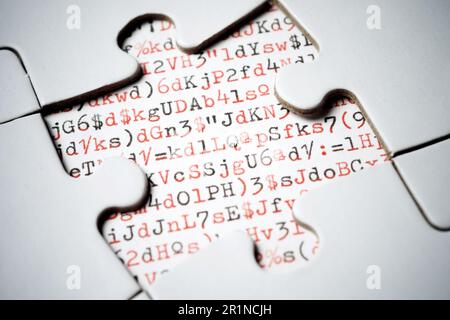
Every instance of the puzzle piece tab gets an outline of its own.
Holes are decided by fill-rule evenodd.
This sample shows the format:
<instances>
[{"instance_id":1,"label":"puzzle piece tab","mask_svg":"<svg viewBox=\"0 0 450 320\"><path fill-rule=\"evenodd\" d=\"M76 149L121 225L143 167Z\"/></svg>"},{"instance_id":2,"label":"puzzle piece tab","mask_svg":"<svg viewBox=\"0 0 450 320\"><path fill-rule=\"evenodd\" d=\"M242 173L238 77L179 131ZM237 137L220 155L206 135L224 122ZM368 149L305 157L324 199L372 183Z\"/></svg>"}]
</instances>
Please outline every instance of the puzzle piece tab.
<instances>
[{"instance_id":1,"label":"puzzle piece tab","mask_svg":"<svg viewBox=\"0 0 450 320\"><path fill-rule=\"evenodd\" d=\"M0 250L3 260L0 271L0 298L79 299L103 298L108 299L129 298L139 290L137 284L101 236L98 227L100 214L107 209L129 209L142 201L146 194L146 178L139 168L130 161L123 159L111 159L104 162L98 172L91 177L76 180L68 175L63 169L48 132L40 115L36 114L12 121L0 126L0 160L2 200L2 210L0 230ZM80 282L72 288L71 281Z\"/></svg>"},{"instance_id":2,"label":"puzzle piece tab","mask_svg":"<svg viewBox=\"0 0 450 320\"><path fill-rule=\"evenodd\" d=\"M34 298L71 299L106 298L111 299L132 297L139 290L138 285L113 253L99 232L100 214L109 209L129 209L139 204L147 195L147 181L145 176L135 164L125 159L108 159L94 176L81 179L70 178L62 166L48 131L40 114L32 114L0 125L0 182L2 211L0 229L0 252L3 258L0 270L0 295L1 299ZM10 110L17 111L16 116L28 111L27 107L39 106L26 74L15 55L7 50L0 50L0 63L5 63L5 72L2 72L0 110L7 110L2 115L11 116Z\"/></svg>"},{"instance_id":3,"label":"puzzle piece tab","mask_svg":"<svg viewBox=\"0 0 450 320\"><path fill-rule=\"evenodd\" d=\"M242 20L267 6L267 2L262 0L237 0L215 1L206 0L172 1L163 0L113 1L104 0L100 1L81 0L76 2L65 0L61 1L47 0L38 2L26 0L0 2L0 47L10 47L18 52L32 81L39 100L42 106L85 100L87 95L109 91L129 83L141 76L141 70L136 60L120 49L118 43L127 25L138 19L142 19L151 15L156 17L167 16L173 21L177 29L177 43L187 50L199 50L208 43L220 37L225 29L231 28Z\"/></svg>"},{"instance_id":4,"label":"puzzle piece tab","mask_svg":"<svg viewBox=\"0 0 450 320\"><path fill-rule=\"evenodd\" d=\"M276 82L276 91L281 100L294 109L310 112L322 105L322 101L329 95L346 93L357 99L380 136L389 152L395 154L450 134L450 116L448 83L450 83L450 64L446 63L450 54L450 40L448 33L450 26L450 2L445 0L434 1L432 7L428 1L420 0L375 1L365 0L322 1L319 6L315 0L277 0L279 4L304 28L310 33L320 48L320 58L312 64L296 64L283 69Z\"/></svg>"}]
</instances>

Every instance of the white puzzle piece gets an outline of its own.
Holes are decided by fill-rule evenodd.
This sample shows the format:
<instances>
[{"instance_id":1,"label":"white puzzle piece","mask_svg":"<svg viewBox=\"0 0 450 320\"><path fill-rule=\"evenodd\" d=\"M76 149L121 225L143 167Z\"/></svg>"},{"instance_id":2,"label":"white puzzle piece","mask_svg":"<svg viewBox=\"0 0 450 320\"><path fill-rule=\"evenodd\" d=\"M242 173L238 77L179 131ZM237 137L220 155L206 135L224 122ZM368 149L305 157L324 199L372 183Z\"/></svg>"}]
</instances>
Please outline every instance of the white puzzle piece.
<instances>
[{"instance_id":1,"label":"white puzzle piece","mask_svg":"<svg viewBox=\"0 0 450 320\"><path fill-rule=\"evenodd\" d=\"M39 109L39 105L37 101L32 87L27 75L24 70L18 57L11 50L0 50L0 95L2 98L2 102L0 106L0 123L5 122L32 112Z\"/></svg>"},{"instance_id":2,"label":"white puzzle piece","mask_svg":"<svg viewBox=\"0 0 450 320\"><path fill-rule=\"evenodd\" d=\"M394 298L450 298L449 260L447 253L450 243L450 233L438 231L430 227L415 204L391 163L388 163L310 192L300 199L295 213L298 220L314 228L320 240L320 248L316 257L308 266L293 272L281 274L268 274L259 269L253 258L253 246L251 240L243 234L234 234L222 241L218 241L169 273L155 285L155 296L159 298L192 299L215 299L219 298L246 299L276 299L293 298L300 299L333 298L383 299Z\"/></svg>"},{"instance_id":3,"label":"white puzzle piece","mask_svg":"<svg viewBox=\"0 0 450 320\"><path fill-rule=\"evenodd\" d=\"M292 108L306 112L311 112L321 106L323 99L332 94L348 94L359 101L383 141L388 152L394 155L399 152L445 136L450 133L450 110L448 106L449 97L448 85L450 81L450 64L446 63L450 54L450 38L447 33L450 28L450 2L446 0L434 1L432 5L426 0L377 0L345 0L339 1L329 0L321 1L319 5L315 0L278 0L279 5L285 9L313 38L320 49L320 58L312 64L296 64L283 69L276 80L276 90L279 98Z\"/></svg>"},{"instance_id":4,"label":"white puzzle piece","mask_svg":"<svg viewBox=\"0 0 450 320\"><path fill-rule=\"evenodd\" d=\"M414 199L415 199L430 223L438 229L450 230L450 200L449 196L450 182L450 169L449 165L450 155L450 139L432 145L397 157L393 160L402 178L408 187Z\"/></svg>"},{"instance_id":5,"label":"white puzzle piece","mask_svg":"<svg viewBox=\"0 0 450 320\"><path fill-rule=\"evenodd\" d=\"M118 39L126 26L138 19L142 19L151 15L156 17L167 16L173 21L177 29L177 41L179 46L187 50L199 50L207 44L221 36L224 30L233 27L242 20L267 6L265 0L228 0L224 1L198 0L183 1L151 0L127 1L123 0L113 1L104 0L100 1L80 0L75 3L70 0L49 0L43 1L16 0L0 2L0 47L10 47L18 52L33 83L37 95L42 106L65 102L69 103L85 99L87 95L108 91L127 84L141 76L141 71L137 61L119 48Z\"/></svg>"},{"instance_id":6,"label":"white puzzle piece","mask_svg":"<svg viewBox=\"0 0 450 320\"><path fill-rule=\"evenodd\" d=\"M108 299L129 298L139 290L137 284L101 236L98 227L100 213L108 209L129 209L142 201L147 193L146 177L134 163L124 159L108 159L94 176L81 179L72 178L64 171L41 116L37 114L12 121L0 126L0 157L2 201L2 222L0 226L0 251L2 255L2 262L0 270L0 298L80 299L103 298Z\"/></svg>"},{"instance_id":7,"label":"white puzzle piece","mask_svg":"<svg viewBox=\"0 0 450 320\"><path fill-rule=\"evenodd\" d=\"M71 178L64 170L40 113L10 121L14 118L30 112L39 105L27 75L15 54L8 50L0 50L0 61L3 70L0 76L1 94L0 108L2 120L9 120L0 126L0 184L2 209L0 231L0 252L2 256L0 271L0 299L50 298L54 299L105 298L112 299L132 297L140 288L111 250L99 232L100 214L113 209L129 209L141 203L147 193L147 181L145 176L135 164L125 159L109 159L100 167L100 171L91 177L82 179Z\"/></svg>"}]
</instances>

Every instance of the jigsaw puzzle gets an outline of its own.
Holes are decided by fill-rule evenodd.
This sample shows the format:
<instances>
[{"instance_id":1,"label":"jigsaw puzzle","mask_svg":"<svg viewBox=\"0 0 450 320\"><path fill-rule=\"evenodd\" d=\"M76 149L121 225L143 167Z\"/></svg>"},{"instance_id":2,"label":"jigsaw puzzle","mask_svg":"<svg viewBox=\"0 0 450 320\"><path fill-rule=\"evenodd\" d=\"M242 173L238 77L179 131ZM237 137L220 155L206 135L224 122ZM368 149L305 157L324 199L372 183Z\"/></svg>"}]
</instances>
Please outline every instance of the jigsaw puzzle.
<instances>
[{"instance_id":1,"label":"jigsaw puzzle","mask_svg":"<svg viewBox=\"0 0 450 320\"><path fill-rule=\"evenodd\" d=\"M326 1L319 6L316 1L275 0L288 16L274 8L256 19L249 20L271 5L266 1L126 1L33 2L26 0L0 3L0 91L0 135L3 215L1 254L7 257L0 273L2 298L66 298L148 299L147 291L154 298L184 299L415 298L450 298L449 260L443 253L449 245L449 202L447 198L450 113L445 106L450 67L443 63L450 52L448 36L450 5L441 0L430 6L424 1ZM146 196L148 182L153 190L146 207L139 208ZM40 113L54 111L66 107L45 117L47 129ZM119 91L113 91L144 76L141 80ZM31 37L29 27L17 27L24 21L34 29ZM308 117L292 116L288 109ZM109 159L112 155L133 160ZM250 22L240 29L235 28L244 21ZM147 172L146 178L133 161ZM139 28L127 39L132 27Z\"/></svg>"},{"instance_id":2,"label":"jigsaw puzzle","mask_svg":"<svg viewBox=\"0 0 450 320\"><path fill-rule=\"evenodd\" d=\"M200 252L212 242L235 230L245 231L257 244L256 257L259 266L270 273L288 272L305 265L311 260L316 240L314 235L297 224L291 211L298 195L334 180L343 178L384 162L385 152L358 108L350 99L337 99L325 119L304 119L292 114L276 100L273 89L276 74L284 65L298 61L311 62L317 57L313 46L285 13L274 8L241 28L219 43L198 54L187 55L171 45L161 53L149 49L173 42L176 29L165 21L157 20L142 24L124 43L123 48L138 60L144 71L144 78L130 86L46 117L47 122L68 173L86 175L96 171L97 160L112 156L121 156L135 160L147 174L151 185L151 198L145 207L137 211L113 215L104 225L103 233L113 249L137 278L142 287L153 295L152 285L160 281L179 264Z\"/></svg>"},{"instance_id":3,"label":"jigsaw puzzle","mask_svg":"<svg viewBox=\"0 0 450 320\"><path fill-rule=\"evenodd\" d=\"M0 51L1 76L0 81L2 93L0 121L7 123L0 126L1 138L3 209L9 214L3 217L1 253L8 258L1 268L2 298L129 298L139 292L137 284L124 269L98 233L101 222L100 214L112 210L136 208L147 195L147 180L136 166L126 160L106 160L94 176L84 179L72 179L65 173L40 114L21 116L40 112L40 106L63 105L70 101L83 99L94 93L122 85L141 75L141 70L136 62L118 49L117 44L127 25L148 15L143 5L156 16L167 15L181 28L178 43L187 50L195 50L220 37L223 28L232 28L242 20L268 5L262 1L248 1L238 6L229 2L213 3L215 10L224 4L227 10L217 11L220 15L211 14L208 21L197 19L193 16L187 16L186 3L179 1L154 1L148 6L143 2L130 6L124 2L83 2L84 22L67 20L65 14L81 15L80 6L63 2L49 1L38 5L31 1L1 2L1 22L0 47L9 49ZM86 56L87 51L79 50L91 46L113 52L97 61L95 55ZM100 31L97 18L104 15L107 8L111 9L109 23ZM24 21L34 29L30 38L29 28L18 27L16 32L7 32L11 27L20 25ZM207 1L195 1L203 10L211 4ZM57 58L47 52L53 49L59 53ZM29 69L30 79L21 64ZM80 32L70 33L74 29Z\"/></svg>"}]
</instances>

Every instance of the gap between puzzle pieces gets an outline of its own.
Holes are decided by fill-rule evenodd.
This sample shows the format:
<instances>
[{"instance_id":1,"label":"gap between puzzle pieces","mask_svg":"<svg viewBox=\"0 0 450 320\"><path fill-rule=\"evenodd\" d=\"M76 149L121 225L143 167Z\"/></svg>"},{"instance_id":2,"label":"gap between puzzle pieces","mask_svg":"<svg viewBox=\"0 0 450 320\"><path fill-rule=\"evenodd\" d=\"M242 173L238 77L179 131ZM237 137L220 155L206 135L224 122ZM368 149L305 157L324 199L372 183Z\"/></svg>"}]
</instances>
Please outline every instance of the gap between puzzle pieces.
<instances>
[{"instance_id":1,"label":"gap between puzzle pieces","mask_svg":"<svg viewBox=\"0 0 450 320\"><path fill-rule=\"evenodd\" d=\"M0 251L4 258L0 272L0 297L4 299L123 299L131 297L141 289L102 237L99 228L102 215L112 210L129 210L141 205L148 195L148 186L146 177L136 164L124 159L107 159L92 177L77 180L67 175L56 152L50 135L40 114L32 114L0 125L0 154L2 221L0 228ZM16 103L20 106L39 106L28 78L15 54L8 50L0 50L0 65L7 67L0 75L1 94L0 111L11 104Z\"/></svg>"}]
</instances>

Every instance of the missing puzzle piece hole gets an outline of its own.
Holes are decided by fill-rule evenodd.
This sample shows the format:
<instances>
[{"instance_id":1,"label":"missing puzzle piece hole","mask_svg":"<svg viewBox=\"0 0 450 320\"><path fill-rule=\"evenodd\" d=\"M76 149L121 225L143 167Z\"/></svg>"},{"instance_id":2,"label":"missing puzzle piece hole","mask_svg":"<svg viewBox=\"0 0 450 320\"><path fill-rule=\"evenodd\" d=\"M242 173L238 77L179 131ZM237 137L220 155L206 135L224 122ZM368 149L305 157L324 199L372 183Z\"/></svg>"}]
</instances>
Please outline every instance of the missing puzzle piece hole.
<instances>
[{"instance_id":1,"label":"missing puzzle piece hole","mask_svg":"<svg viewBox=\"0 0 450 320\"><path fill-rule=\"evenodd\" d=\"M295 251L299 253L299 257L300 256L306 261L313 258L308 256L307 252L309 251L318 250L315 246L317 239L313 238L313 234L311 234L311 240L310 242L302 241L298 241L298 242L295 247ZM289 254L281 256L280 254L281 250L279 248L278 250L272 249L268 251L265 250L264 245L257 244L255 248L259 254L266 252L267 253L272 256L272 259L269 259L265 261L262 261L262 263L266 265L272 263L270 264L275 265L277 260L278 261L286 257L289 259ZM303 260L302 262L300 258L296 261L297 263L293 264L291 264L289 269L280 270L280 272L284 272L288 273L298 268L302 268L303 266ZM253 254L253 258L250 252L248 257L252 258L252 262L258 262L258 259L259 261L261 267L261 259L259 259L258 258L257 254ZM264 271L268 273L273 273L271 272L277 273L278 269L265 269ZM277 103L276 99L273 97L273 103L275 104ZM135 268L137 274L142 275L138 273L141 271ZM313 130L312 129L312 128L308 127L307 131ZM323 178L323 171L321 171L320 174ZM299 126L300 128L302 127L302 123L300 123ZM149 228L153 228L154 226L149 225ZM148 31L148 28L146 28L146 29L142 31ZM297 120L292 119L292 123L293 122ZM137 225L135 229L135 235L136 233ZM265 230L266 234L271 231L266 231ZM245 225L244 227L239 229L245 229ZM200 250L204 250L202 246ZM104 234L108 233L105 230ZM152 272L151 267L148 267ZM299 144L302 141L298 141ZM126 250L122 250L123 253ZM294 247L294 244L291 246ZM121 258L125 258L127 257L123 257ZM152 267L156 268L155 266ZM264 235L261 236L264 237ZM299 262L301 263L297 264ZM254 264L257 265L257 263ZM131 268L130 265L129 268ZM272 83L274 82L269 82ZM277 125L279 124L274 124ZM157 238L152 238L155 239Z\"/></svg>"}]
</instances>

